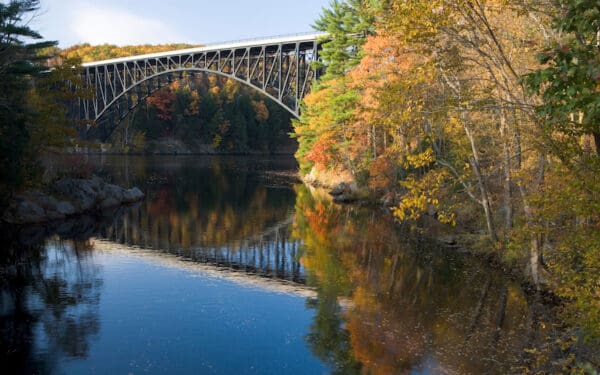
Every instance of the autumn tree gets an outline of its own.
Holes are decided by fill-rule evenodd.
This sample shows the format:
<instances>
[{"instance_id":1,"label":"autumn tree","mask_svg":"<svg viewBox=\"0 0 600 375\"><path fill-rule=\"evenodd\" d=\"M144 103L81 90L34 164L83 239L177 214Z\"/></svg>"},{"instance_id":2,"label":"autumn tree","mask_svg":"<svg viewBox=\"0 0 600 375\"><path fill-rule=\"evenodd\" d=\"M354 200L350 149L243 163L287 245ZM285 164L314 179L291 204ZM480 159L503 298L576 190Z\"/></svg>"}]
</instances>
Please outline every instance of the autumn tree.
<instances>
[{"instance_id":1,"label":"autumn tree","mask_svg":"<svg viewBox=\"0 0 600 375\"><path fill-rule=\"evenodd\" d=\"M323 13L313 26L316 30L328 32L327 42L323 43L320 54L321 60L314 68L320 69L326 66L326 74L317 82L313 83L311 92L305 99L301 118L294 122L295 134L300 145L297 154L302 172L307 175L314 166L317 170L340 169L352 174L356 172L351 158L348 157L347 147L349 143L349 125L360 93L349 86L346 72L361 61L361 47L372 30L372 15L368 12L365 1L357 0L343 1L335 0L330 3L330 8L323 9ZM331 163L321 163L318 158L330 159Z\"/></svg>"},{"instance_id":2,"label":"autumn tree","mask_svg":"<svg viewBox=\"0 0 600 375\"><path fill-rule=\"evenodd\" d=\"M558 131L569 136L591 135L594 141L595 153L600 155L600 51L600 5L595 1L559 0L557 4L557 10L552 25L557 34L562 34L561 38L554 39L538 56L540 63L545 64L544 68L528 75L528 82L531 87L542 95L543 103L536 108L550 130Z\"/></svg>"},{"instance_id":3,"label":"autumn tree","mask_svg":"<svg viewBox=\"0 0 600 375\"><path fill-rule=\"evenodd\" d=\"M543 100L534 107L542 120L542 143L548 155L545 174L546 188L533 197L541 235L545 238L545 264L557 286L554 291L570 301L566 310L574 325L585 329L577 337L596 342L600 339L600 284L597 276L600 272L600 234L598 230L600 206L600 185L597 177L600 172L600 130L599 126L600 114L598 103L600 74L599 66L600 6L594 1L562 1L555 1L552 23L553 36L539 51L537 56L542 66L526 76L526 81L533 92L540 94Z\"/></svg>"}]
</instances>

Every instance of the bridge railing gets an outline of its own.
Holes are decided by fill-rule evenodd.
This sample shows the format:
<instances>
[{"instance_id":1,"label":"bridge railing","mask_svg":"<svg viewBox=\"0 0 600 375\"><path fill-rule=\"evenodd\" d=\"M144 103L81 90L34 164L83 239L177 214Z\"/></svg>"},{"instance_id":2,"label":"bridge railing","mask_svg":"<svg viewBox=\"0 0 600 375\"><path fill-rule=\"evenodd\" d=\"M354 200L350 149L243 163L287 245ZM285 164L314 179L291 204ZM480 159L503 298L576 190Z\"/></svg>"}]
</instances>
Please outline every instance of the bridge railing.
<instances>
[{"instance_id":1,"label":"bridge railing","mask_svg":"<svg viewBox=\"0 0 600 375\"><path fill-rule=\"evenodd\" d=\"M202 45L202 47L211 47L221 45L231 44L235 44L249 42L261 41L265 40L278 39L291 38L305 36L316 35L320 35L325 38L329 33L322 32L310 31L305 32L286 34L257 37L240 39L236 40L225 40L216 42L212 42L207 44Z\"/></svg>"}]
</instances>

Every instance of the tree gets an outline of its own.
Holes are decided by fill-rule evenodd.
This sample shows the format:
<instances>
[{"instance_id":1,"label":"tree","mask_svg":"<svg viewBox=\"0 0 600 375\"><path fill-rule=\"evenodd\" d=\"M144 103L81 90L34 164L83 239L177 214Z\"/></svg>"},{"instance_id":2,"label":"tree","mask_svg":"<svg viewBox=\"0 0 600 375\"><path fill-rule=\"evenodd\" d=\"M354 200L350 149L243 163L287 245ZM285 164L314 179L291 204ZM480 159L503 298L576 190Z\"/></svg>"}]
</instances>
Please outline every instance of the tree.
<instances>
[{"instance_id":1,"label":"tree","mask_svg":"<svg viewBox=\"0 0 600 375\"><path fill-rule=\"evenodd\" d=\"M6 4L0 2L0 162L3 167L0 172L0 195L5 196L13 191L28 179L33 171L34 157L28 150L28 143L30 139L30 132L28 126L32 121L31 110L27 106L26 96L33 78L39 75L44 69L43 63L47 57L39 53L43 50L56 44L52 42L40 42L26 43L27 40L40 41L42 36L27 26L28 21L25 17L38 9L39 0L14 0Z\"/></svg>"},{"instance_id":2,"label":"tree","mask_svg":"<svg viewBox=\"0 0 600 375\"><path fill-rule=\"evenodd\" d=\"M321 17L314 22L313 29L328 33L327 42L323 43L320 55L322 62L317 62L317 68L326 67L327 71L323 81L331 77L337 77L345 74L348 69L358 64L362 56L360 47L365 43L367 35L372 34L373 30L373 17L367 10L364 0L334 0L329 3L329 8L324 8Z\"/></svg>"},{"instance_id":3,"label":"tree","mask_svg":"<svg viewBox=\"0 0 600 375\"><path fill-rule=\"evenodd\" d=\"M598 343L600 336L600 305L598 275L600 271L600 233L598 229L600 206L600 185L597 177L600 172L600 75L600 6L597 1L579 0L560 0L555 2L552 22L553 36L537 56L542 66L525 77L528 86L544 100L535 107L543 122L543 141L548 157L546 176L548 188L533 197L538 216L543 225L540 231L547 239L545 263L557 285L553 290L570 301L566 310L575 326L583 328L578 336ZM553 162L557 158L561 163Z\"/></svg>"},{"instance_id":4,"label":"tree","mask_svg":"<svg viewBox=\"0 0 600 375\"><path fill-rule=\"evenodd\" d=\"M543 103L536 108L551 131L558 131L569 136L593 135L596 155L600 155L600 4L593 0L558 0L558 10L553 21L553 27L562 38L555 41L538 55L539 62L546 66L527 76L527 82L532 89L542 95Z\"/></svg>"},{"instance_id":5,"label":"tree","mask_svg":"<svg viewBox=\"0 0 600 375\"><path fill-rule=\"evenodd\" d=\"M361 47L372 30L373 17L367 8L365 1L357 0L340 1L333 0L328 9L323 9L323 13L313 26L316 30L329 32L328 41L323 44L320 56L322 61L316 64L317 69L326 67L326 74L317 82L313 83L311 93L304 99L304 106L300 120L294 122L295 136L300 144L296 155L299 160L302 173L308 174L315 165L321 170L330 169L342 169L351 174L356 172L352 161L347 154L349 125L356 104L360 97L360 93L348 85L349 82L345 75L351 68L359 63L361 58ZM321 163L317 160L323 157L330 162Z\"/></svg>"}]
</instances>

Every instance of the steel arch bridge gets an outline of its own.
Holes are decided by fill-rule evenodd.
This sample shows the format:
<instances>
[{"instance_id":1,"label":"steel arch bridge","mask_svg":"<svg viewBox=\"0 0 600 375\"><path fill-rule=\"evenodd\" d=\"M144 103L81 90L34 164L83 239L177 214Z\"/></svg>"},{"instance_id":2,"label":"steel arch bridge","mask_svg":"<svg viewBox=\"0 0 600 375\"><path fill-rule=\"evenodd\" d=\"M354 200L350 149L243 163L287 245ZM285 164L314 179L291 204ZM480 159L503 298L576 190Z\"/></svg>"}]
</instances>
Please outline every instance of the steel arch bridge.
<instances>
[{"instance_id":1,"label":"steel arch bridge","mask_svg":"<svg viewBox=\"0 0 600 375\"><path fill-rule=\"evenodd\" d=\"M83 85L93 94L88 98L81 98L72 110L74 116L89 123L95 122L97 126L87 126L87 138L97 138L107 140L127 114L154 92L172 81L183 77L184 72L212 73L234 79L257 90L278 103L295 117L299 116L301 99L308 93L311 81L318 77L320 72L314 68L312 62L317 61L320 41L327 36L323 33L309 33L289 36L274 37L219 44L202 47L121 58L88 63L83 64ZM92 137L89 133L95 133Z\"/></svg>"}]
</instances>

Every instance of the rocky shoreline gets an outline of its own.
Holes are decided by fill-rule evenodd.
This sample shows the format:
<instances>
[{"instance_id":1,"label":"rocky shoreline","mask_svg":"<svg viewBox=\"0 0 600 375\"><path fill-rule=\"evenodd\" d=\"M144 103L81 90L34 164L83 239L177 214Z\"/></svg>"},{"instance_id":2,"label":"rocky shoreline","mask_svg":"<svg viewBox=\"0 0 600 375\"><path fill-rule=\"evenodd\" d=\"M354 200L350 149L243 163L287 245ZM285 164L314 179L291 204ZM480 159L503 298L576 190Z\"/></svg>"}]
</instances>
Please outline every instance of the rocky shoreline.
<instances>
[{"instance_id":1,"label":"rocky shoreline","mask_svg":"<svg viewBox=\"0 0 600 375\"><path fill-rule=\"evenodd\" d=\"M44 192L37 190L31 190L23 192L14 196L1 218L3 222L16 225L45 223L60 220L87 213L100 212L107 209L137 202L145 198L145 194L137 187L127 189L107 182L94 175L89 178L72 178L68 177L62 178L51 184Z\"/></svg>"}]
</instances>

